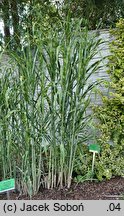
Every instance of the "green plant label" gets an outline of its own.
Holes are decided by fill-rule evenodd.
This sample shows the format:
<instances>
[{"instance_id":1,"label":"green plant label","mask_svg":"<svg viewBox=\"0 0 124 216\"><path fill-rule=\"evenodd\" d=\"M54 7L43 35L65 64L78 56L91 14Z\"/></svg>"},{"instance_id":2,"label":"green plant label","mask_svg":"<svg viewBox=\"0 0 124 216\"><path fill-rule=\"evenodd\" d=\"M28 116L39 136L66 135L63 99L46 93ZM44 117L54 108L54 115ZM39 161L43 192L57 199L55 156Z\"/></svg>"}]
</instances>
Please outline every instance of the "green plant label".
<instances>
[{"instance_id":1,"label":"green plant label","mask_svg":"<svg viewBox=\"0 0 124 216\"><path fill-rule=\"evenodd\" d=\"M89 147L89 151L92 152L99 153L100 151L100 146L97 144L90 144Z\"/></svg>"},{"instance_id":2,"label":"green plant label","mask_svg":"<svg viewBox=\"0 0 124 216\"><path fill-rule=\"evenodd\" d=\"M0 182L0 193L4 192L15 189L15 180L13 179L8 179L10 180L5 180Z\"/></svg>"}]
</instances>

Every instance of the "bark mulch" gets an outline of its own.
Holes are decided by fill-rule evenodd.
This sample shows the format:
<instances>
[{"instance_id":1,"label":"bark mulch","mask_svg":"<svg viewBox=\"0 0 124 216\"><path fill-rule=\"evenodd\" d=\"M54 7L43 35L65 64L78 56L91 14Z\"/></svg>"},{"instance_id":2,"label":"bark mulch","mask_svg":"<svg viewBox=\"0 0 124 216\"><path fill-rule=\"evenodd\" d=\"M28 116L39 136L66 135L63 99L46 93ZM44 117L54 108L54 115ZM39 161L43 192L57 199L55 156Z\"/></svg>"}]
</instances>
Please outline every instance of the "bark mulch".
<instances>
[{"instance_id":1,"label":"bark mulch","mask_svg":"<svg viewBox=\"0 0 124 216\"><path fill-rule=\"evenodd\" d=\"M77 183L72 183L71 188L69 189L65 188L61 189L58 188L54 189L41 189L38 194L32 197L33 200L110 200L114 199L115 200L120 199L124 199L124 178L122 177L116 177L109 180L101 181L103 182L90 181L86 181L83 183L75 184ZM27 200L30 198L27 196L18 196L20 195L14 192L11 192L10 195L10 199L12 200L16 200L18 199L23 200ZM0 194L0 200L7 199L6 194Z\"/></svg>"}]
</instances>

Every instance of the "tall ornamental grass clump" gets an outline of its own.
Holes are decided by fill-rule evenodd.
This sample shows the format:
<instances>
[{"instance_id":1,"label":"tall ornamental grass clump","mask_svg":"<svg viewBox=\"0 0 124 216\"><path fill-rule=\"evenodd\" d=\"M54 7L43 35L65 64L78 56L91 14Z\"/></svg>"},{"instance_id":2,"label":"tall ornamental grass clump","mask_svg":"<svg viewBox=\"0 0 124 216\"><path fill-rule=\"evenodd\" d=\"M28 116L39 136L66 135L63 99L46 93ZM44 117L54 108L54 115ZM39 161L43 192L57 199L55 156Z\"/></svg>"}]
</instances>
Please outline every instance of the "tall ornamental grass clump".
<instances>
[{"instance_id":1,"label":"tall ornamental grass clump","mask_svg":"<svg viewBox=\"0 0 124 216\"><path fill-rule=\"evenodd\" d=\"M100 67L100 61L91 64L91 61L98 51L98 46L101 42L94 36L89 35L86 28L81 29L81 22L67 20L60 25L62 25L61 32L55 29L50 29L47 35L47 40L42 36L42 32L34 28L34 34L31 41L27 40L26 47L20 53L10 52L10 68L6 68L1 76L0 83L0 146L1 173L2 179L15 177L17 186L22 193L27 193L31 196L37 193L40 186L47 188L52 188L58 186L62 187L65 186L70 187L71 183L76 151L78 144L88 140L90 135L87 132L88 127L91 117L85 113L90 103L90 95L92 90L98 83L89 81L89 79Z\"/></svg>"}]
</instances>

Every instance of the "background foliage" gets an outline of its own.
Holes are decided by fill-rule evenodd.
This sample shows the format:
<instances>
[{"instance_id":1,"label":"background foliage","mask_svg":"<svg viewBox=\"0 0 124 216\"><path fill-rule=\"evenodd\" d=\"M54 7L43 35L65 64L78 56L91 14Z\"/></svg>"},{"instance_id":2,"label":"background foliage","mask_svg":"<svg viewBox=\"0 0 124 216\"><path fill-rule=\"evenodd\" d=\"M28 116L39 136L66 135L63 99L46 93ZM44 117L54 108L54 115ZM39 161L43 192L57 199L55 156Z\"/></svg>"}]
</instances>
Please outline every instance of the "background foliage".
<instances>
[{"instance_id":1,"label":"background foliage","mask_svg":"<svg viewBox=\"0 0 124 216\"><path fill-rule=\"evenodd\" d=\"M73 18L80 17L81 17L87 20L90 29L95 29L99 26L101 28L115 27L115 24L120 17L124 17L124 1L122 0L82 0L83 1L77 0L72 0L70 1L66 0L64 1L65 5L69 2L69 6L71 9L71 15ZM66 10L67 12L67 7Z\"/></svg>"},{"instance_id":2,"label":"background foliage","mask_svg":"<svg viewBox=\"0 0 124 216\"><path fill-rule=\"evenodd\" d=\"M1 44L11 47L11 49L17 50L27 33L28 32L32 36L33 29L33 25L37 22L38 26L44 19L44 25L45 29L49 29L50 25L52 27L60 21L58 20L64 20L70 12L71 18L75 19L79 18L85 20L89 29L104 28L115 27L115 23L119 18L124 17L124 0L81 0L83 1L77 0L65 0L61 1L39 0L14 0L16 1L8 0L2 0L0 3L0 18L3 22L4 26L4 34L5 35L1 34ZM40 11L40 16L38 15ZM82 22L82 27L84 24ZM46 34L47 36L47 31Z\"/></svg>"}]
</instances>

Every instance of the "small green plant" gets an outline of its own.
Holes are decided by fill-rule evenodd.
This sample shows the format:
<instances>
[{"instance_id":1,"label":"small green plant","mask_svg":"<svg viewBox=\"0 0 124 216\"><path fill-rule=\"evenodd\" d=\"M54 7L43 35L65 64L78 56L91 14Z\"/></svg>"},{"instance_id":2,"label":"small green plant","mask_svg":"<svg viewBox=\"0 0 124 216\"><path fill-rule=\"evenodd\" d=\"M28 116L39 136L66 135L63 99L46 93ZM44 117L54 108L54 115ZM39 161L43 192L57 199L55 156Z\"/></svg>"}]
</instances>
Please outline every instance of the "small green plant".
<instances>
[{"instance_id":1,"label":"small green plant","mask_svg":"<svg viewBox=\"0 0 124 216\"><path fill-rule=\"evenodd\" d=\"M88 145L86 144L82 144L78 145L76 153L75 161L74 165L73 174L74 181L78 183L83 182L87 180L91 180L93 178L92 171L92 154L89 154L89 152Z\"/></svg>"}]
</instances>

